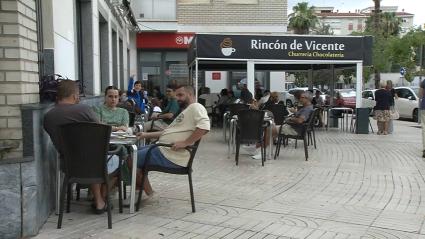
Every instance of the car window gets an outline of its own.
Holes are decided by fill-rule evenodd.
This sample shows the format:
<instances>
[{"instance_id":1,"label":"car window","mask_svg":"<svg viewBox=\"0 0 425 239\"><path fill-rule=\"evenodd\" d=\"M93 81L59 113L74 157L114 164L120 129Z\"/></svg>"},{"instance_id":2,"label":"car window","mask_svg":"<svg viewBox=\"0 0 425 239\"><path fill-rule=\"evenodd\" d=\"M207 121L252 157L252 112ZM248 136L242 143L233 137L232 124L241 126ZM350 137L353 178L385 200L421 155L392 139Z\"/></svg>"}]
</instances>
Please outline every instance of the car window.
<instances>
[{"instance_id":1,"label":"car window","mask_svg":"<svg viewBox=\"0 0 425 239\"><path fill-rule=\"evenodd\" d=\"M356 92L354 91L341 91L340 93L342 97L354 97L356 96Z\"/></svg>"},{"instance_id":2,"label":"car window","mask_svg":"<svg viewBox=\"0 0 425 239\"><path fill-rule=\"evenodd\" d=\"M373 95L372 91L365 91L364 93L363 91L363 96L362 97L366 99L368 99L370 96L373 100Z\"/></svg>"},{"instance_id":3,"label":"car window","mask_svg":"<svg viewBox=\"0 0 425 239\"><path fill-rule=\"evenodd\" d=\"M403 98L406 99L413 94L407 89L402 88L400 89L396 89L396 93L399 98Z\"/></svg>"}]
</instances>

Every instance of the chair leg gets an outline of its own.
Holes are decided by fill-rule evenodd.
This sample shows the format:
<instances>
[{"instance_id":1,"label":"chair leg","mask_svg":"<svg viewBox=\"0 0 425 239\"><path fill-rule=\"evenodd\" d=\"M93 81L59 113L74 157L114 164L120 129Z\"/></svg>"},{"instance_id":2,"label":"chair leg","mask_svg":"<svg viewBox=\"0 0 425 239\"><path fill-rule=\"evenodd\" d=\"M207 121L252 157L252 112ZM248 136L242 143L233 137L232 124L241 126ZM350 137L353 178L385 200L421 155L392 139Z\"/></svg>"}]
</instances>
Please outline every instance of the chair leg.
<instances>
[{"instance_id":1,"label":"chair leg","mask_svg":"<svg viewBox=\"0 0 425 239\"><path fill-rule=\"evenodd\" d=\"M105 176L106 188L106 202L105 202L107 206L108 225L108 229L112 229L112 222L111 207L111 203L109 191L110 185L109 181Z\"/></svg>"},{"instance_id":2,"label":"chair leg","mask_svg":"<svg viewBox=\"0 0 425 239\"><path fill-rule=\"evenodd\" d=\"M67 189L68 183L68 179L65 175L63 183L61 190L60 197L59 214L57 226L58 229L60 229L62 224L63 214L64 208L65 192Z\"/></svg>"},{"instance_id":3,"label":"chair leg","mask_svg":"<svg viewBox=\"0 0 425 239\"><path fill-rule=\"evenodd\" d=\"M127 187L126 183L124 181L123 183L123 198L124 200L127 199L126 187Z\"/></svg>"},{"instance_id":4,"label":"chair leg","mask_svg":"<svg viewBox=\"0 0 425 239\"><path fill-rule=\"evenodd\" d=\"M121 169L122 164L122 160L120 158L119 162L118 185L119 202L119 213L123 213L123 204L122 197L123 199L122 190L122 167Z\"/></svg>"},{"instance_id":5,"label":"chair leg","mask_svg":"<svg viewBox=\"0 0 425 239\"><path fill-rule=\"evenodd\" d=\"M315 131L313 128L312 132L314 147L316 149L317 149L316 144Z\"/></svg>"},{"instance_id":6,"label":"chair leg","mask_svg":"<svg viewBox=\"0 0 425 239\"><path fill-rule=\"evenodd\" d=\"M235 137L237 137L236 140L236 148L235 161L237 167L238 164L239 154L240 146L240 142L238 138L238 136Z\"/></svg>"},{"instance_id":7,"label":"chair leg","mask_svg":"<svg viewBox=\"0 0 425 239\"><path fill-rule=\"evenodd\" d=\"M78 182L76 185L76 201L79 201L80 199L80 194L81 186Z\"/></svg>"},{"instance_id":8,"label":"chair leg","mask_svg":"<svg viewBox=\"0 0 425 239\"><path fill-rule=\"evenodd\" d=\"M279 149L280 151L280 146L282 142L282 139L279 135L278 137L275 151L274 159L276 159L278 154Z\"/></svg>"},{"instance_id":9,"label":"chair leg","mask_svg":"<svg viewBox=\"0 0 425 239\"><path fill-rule=\"evenodd\" d=\"M373 134L374 132L371 122L369 120L369 124L372 132Z\"/></svg>"},{"instance_id":10,"label":"chair leg","mask_svg":"<svg viewBox=\"0 0 425 239\"><path fill-rule=\"evenodd\" d=\"M305 154L306 162L308 159L308 149L306 139L304 136L303 143L304 141L304 146Z\"/></svg>"},{"instance_id":11,"label":"chair leg","mask_svg":"<svg viewBox=\"0 0 425 239\"><path fill-rule=\"evenodd\" d=\"M297 147L297 139L295 139L295 150Z\"/></svg>"},{"instance_id":12,"label":"chair leg","mask_svg":"<svg viewBox=\"0 0 425 239\"><path fill-rule=\"evenodd\" d=\"M72 196L72 184L69 184L67 187L67 203L66 212L69 213L70 211L70 203Z\"/></svg>"},{"instance_id":13,"label":"chair leg","mask_svg":"<svg viewBox=\"0 0 425 239\"><path fill-rule=\"evenodd\" d=\"M189 183L190 194L191 200L192 211L194 214L196 210L195 207L195 203L194 199L193 186L192 181L191 172L188 173Z\"/></svg>"}]
</instances>

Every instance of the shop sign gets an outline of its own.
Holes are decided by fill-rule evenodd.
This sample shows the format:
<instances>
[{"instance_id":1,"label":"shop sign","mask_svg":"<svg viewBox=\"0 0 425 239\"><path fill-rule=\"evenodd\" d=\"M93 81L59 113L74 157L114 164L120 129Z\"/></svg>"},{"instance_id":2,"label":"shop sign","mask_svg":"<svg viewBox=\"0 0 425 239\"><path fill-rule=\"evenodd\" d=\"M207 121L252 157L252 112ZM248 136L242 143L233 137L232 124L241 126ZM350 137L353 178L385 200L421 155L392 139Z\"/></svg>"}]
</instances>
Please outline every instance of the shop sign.
<instances>
[{"instance_id":1,"label":"shop sign","mask_svg":"<svg viewBox=\"0 0 425 239\"><path fill-rule=\"evenodd\" d=\"M213 72L212 75L212 80L221 80L221 72Z\"/></svg>"},{"instance_id":2,"label":"shop sign","mask_svg":"<svg viewBox=\"0 0 425 239\"><path fill-rule=\"evenodd\" d=\"M345 37L301 36L261 36L239 35L216 35L200 34L196 36L196 56L202 58L223 58L246 59L267 59L290 60L358 60L369 61L371 57L372 37Z\"/></svg>"},{"instance_id":3,"label":"shop sign","mask_svg":"<svg viewBox=\"0 0 425 239\"><path fill-rule=\"evenodd\" d=\"M147 32L145 33L141 33L137 34L137 48L144 49L187 49L189 46L194 36L194 33L163 33L157 32L151 33Z\"/></svg>"}]
</instances>

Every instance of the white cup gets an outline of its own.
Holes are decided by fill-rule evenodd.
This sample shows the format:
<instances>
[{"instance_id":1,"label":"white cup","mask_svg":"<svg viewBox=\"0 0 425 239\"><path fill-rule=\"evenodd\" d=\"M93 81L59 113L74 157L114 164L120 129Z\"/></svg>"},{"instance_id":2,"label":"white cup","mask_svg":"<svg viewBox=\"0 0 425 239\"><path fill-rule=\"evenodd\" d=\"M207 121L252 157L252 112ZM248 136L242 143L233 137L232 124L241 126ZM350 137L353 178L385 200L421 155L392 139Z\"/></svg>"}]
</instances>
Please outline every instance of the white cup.
<instances>
[{"instance_id":1,"label":"white cup","mask_svg":"<svg viewBox=\"0 0 425 239\"><path fill-rule=\"evenodd\" d=\"M223 48L221 49L223 54L223 55L228 56L229 56L236 51L236 49L231 47L227 47L229 48Z\"/></svg>"}]
</instances>

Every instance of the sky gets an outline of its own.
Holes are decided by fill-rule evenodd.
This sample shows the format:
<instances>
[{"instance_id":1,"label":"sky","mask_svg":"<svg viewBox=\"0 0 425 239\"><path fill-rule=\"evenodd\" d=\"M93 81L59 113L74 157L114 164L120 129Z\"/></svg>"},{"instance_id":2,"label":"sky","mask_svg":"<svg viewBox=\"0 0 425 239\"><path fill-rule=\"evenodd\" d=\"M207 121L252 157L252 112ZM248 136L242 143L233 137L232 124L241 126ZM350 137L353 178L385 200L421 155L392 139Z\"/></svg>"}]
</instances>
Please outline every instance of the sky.
<instances>
[{"instance_id":1,"label":"sky","mask_svg":"<svg viewBox=\"0 0 425 239\"><path fill-rule=\"evenodd\" d=\"M288 13L292 12L292 7L299 2L306 1L311 5L323 7L335 7L335 10L339 9L339 12L346 12L350 11L353 12L357 9L363 9L369 7L374 6L373 0L311 0L288 0ZM425 22L425 0L381 0L381 6L398 6L398 11L402 11L403 8L405 12L414 14L414 25L423 25Z\"/></svg>"}]
</instances>

